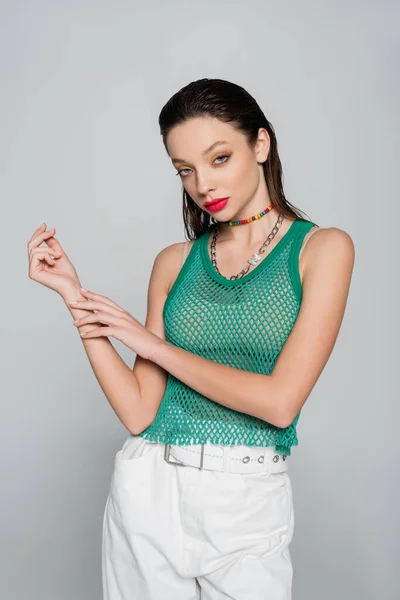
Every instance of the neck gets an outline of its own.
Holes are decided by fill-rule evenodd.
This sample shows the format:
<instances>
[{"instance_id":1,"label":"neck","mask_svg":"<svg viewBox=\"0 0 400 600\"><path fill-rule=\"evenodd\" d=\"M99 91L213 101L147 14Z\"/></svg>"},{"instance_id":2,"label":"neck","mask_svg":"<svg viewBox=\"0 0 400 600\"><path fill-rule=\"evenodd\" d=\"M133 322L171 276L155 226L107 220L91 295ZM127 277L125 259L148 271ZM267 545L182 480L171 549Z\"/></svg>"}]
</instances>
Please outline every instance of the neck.
<instances>
[{"instance_id":1,"label":"neck","mask_svg":"<svg viewBox=\"0 0 400 600\"><path fill-rule=\"evenodd\" d=\"M271 232L277 221L280 211L275 207L270 211L259 219L242 225L230 226L222 222L218 223L219 233L217 243L224 242L230 242L239 247L252 247L263 243ZM280 227L280 231L290 224L289 219L285 217ZM237 220L236 217L230 220ZM277 237L281 234L277 232Z\"/></svg>"}]
</instances>

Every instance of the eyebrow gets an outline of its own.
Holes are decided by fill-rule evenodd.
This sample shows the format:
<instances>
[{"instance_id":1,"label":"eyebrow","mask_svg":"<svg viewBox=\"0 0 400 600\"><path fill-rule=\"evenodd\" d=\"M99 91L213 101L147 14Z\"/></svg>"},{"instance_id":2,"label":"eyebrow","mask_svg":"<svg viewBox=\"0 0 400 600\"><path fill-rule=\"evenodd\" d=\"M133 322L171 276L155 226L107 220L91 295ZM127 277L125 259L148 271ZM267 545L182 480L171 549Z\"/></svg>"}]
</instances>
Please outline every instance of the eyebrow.
<instances>
[{"instance_id":1,"label":"eyebrow","mask_svg":"<svg viewBox=\"0 0 400 600\"><path fill-rule=\"evenodd\" d=\"M205 155L215 148L216 146L224 144L229 143L228 141L217 141L214 143L208 148L204 151L203 150L202 155ZM176 158L172 158L171 161L174 162L179 162L184 163L188 161L186 161L182 159Z\"/></svg>"}]
</instances>

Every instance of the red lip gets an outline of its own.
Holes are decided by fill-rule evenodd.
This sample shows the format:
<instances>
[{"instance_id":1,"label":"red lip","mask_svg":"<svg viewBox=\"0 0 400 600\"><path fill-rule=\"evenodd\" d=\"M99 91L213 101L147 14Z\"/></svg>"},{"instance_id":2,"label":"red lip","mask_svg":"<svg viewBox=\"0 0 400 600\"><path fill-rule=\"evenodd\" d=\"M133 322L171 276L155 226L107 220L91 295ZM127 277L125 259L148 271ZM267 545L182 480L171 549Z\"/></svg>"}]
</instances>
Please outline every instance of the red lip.
<instances>
[{"instance_id":1,"label":"red lip","mask_svg":"<svg viewBox=\"0 0 400 600\"><path fill-rule=\"evenodd\" d=\"M223 200L228 199L228 197L223 197L225 198L215 198L210 201L205 202L205 207L211 206L212 205Z\"/></svg>"}]
</instances>

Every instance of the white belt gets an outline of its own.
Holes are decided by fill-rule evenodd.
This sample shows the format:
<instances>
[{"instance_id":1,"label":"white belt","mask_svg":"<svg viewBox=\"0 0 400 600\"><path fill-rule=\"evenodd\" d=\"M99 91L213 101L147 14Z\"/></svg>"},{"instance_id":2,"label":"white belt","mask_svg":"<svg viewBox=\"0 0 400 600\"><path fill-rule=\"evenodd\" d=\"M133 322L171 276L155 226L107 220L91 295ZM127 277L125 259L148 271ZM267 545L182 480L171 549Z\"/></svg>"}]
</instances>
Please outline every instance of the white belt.
<instances>
[{"instance_id":1,"label":"white belt","mask_svg":"<svg viewBox=\"0 0 400 600\"><path fill-rule=\"evenodd\" d=\"M207 443L208 444L186 445L175 445L165 444L165 448L164 459L169 463L181 466L186 465L196 467L200 469L223 471L234 473L253 473L266 472L275 473L289 470L286 460L288 456L277 452L273 446L265 447L233 446L225 446ZM172 456L177 462L169 460Z\"/></svg>"}]
</instances>

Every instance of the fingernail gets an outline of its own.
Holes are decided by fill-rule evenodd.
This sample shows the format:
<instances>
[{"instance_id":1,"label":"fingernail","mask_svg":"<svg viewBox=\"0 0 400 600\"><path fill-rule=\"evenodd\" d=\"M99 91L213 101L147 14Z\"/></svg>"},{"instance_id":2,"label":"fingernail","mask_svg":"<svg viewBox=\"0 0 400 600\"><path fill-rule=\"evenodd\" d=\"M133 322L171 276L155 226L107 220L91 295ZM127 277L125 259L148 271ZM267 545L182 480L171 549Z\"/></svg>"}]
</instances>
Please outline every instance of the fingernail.
<instances>
[{"instance_id":1,"label":"fingernail","mask_svg":"<svg viewBox=\"0 0 400 600\"><path fill-rule=\"evenodd\" d=\"M77 304L77 301L70 301L69 304Z\"/></svg>"},{"instance_id":2,"label":"fingernail","mask_svg":"<svg viewBox=\"0 0 400 600\"><path fill-rule=\"evenodd\" d=\"M89 290L83 289L85 288L80 288L81 291L87 292Z\"/></svg>"}]
</instances>

